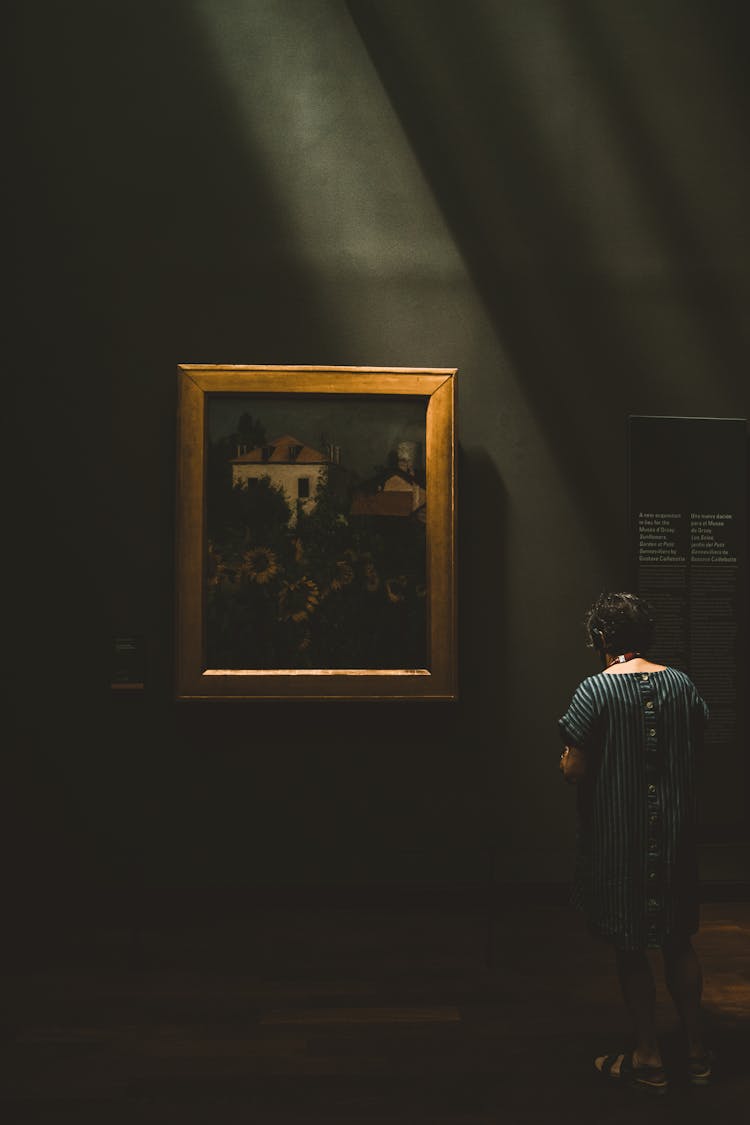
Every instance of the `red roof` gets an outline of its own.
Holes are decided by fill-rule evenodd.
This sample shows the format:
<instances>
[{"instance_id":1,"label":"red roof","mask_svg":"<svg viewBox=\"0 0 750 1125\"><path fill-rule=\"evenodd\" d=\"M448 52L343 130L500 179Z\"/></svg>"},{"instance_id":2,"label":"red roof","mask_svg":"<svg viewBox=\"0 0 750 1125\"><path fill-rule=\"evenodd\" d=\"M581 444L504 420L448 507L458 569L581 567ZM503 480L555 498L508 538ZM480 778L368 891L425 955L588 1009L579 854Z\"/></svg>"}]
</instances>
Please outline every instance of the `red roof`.
<instances>
[{"instance_id":1,"label":"red roof","mask_svg":"<svg viewBox=\"0 0 750 1125\"><path fill-rule=\"evenodd\" d=\"M231 459L231 463L236 464L250 463L283 464L314 463L326 463L330 460L320 452L311 447L306 445L291 435L287 434L276 438L262 446L258 446L239 456ZM296 448L300 450L294 458L290 453L290 448ZM273 449L269 456L264 456L264 450Z\"/></svg>"},{"instance_id":2,"label":"red roof","mask_svg":"<svg viewBox=\"0 0 750 1125\"><path fill-rule=\"evenodd\" d=\"M350 514L355 515L398 516L403 517L410 516L412 512L413 496L411 491L392 490L394 491L379 491L373 494L357 493L353 497Z\"/></svg>"}]
</instances>

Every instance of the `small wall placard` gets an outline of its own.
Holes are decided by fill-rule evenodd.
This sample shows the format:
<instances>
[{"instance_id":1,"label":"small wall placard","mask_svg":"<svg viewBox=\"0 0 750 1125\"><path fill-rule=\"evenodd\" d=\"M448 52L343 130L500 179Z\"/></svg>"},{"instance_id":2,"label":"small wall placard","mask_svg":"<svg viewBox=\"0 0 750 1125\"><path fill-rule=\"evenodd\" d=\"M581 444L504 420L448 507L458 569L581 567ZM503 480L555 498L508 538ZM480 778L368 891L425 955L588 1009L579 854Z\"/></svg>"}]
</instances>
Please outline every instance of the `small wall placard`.
<instances>
[{"instance_id":1,"label":"small wall placard","mask_svg":"<svg viewBox=\"0 0 750 1125\"><path fill-rule=\"evenodd\" d=\"M111 682L112 691L131 692L143 691L145 687L145 647L142 637L121 635L113 638Z\"/></svg>"}]
</instances>

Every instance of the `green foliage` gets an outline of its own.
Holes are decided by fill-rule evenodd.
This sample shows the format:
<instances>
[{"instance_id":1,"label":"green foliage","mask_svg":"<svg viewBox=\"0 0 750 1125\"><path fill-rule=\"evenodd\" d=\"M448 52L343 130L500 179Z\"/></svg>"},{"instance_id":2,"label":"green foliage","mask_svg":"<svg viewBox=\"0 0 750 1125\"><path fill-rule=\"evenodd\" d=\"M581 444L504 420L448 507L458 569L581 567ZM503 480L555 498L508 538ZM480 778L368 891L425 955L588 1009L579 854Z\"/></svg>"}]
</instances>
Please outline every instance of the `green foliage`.
<instances>
[{"instance_id":1,"label":"green foliage","mask_svg":"<svg viewBox=\"0 0 750 1125\"><path fill-rule=\"evenodd\" d=\"M247 486L241 484L219 487L209 491L207 516L209 538L217 543L230 544L236 548L241 545L278 543L284 536L291 512L282 488L273 485L267 475L249 482Z\"/></svg>"},{"instance_id":2,"label":"green foliage","mask_svg":"<svg viewBox=\"0 0 750 1125\"><path fill-rule=\"evenodd\" d=\"M232 487L232 469L231 460L236 457L239 446L245 446L249 450L265 444L267 439L265 428L248 413L244 412L239 418L236 431L208 443L207 456L207 495L209 499L209 518L215 508L221 508L222 494ZM220 514L214 513L219 521L224 517Z\"/></svg>"}]
</instances>

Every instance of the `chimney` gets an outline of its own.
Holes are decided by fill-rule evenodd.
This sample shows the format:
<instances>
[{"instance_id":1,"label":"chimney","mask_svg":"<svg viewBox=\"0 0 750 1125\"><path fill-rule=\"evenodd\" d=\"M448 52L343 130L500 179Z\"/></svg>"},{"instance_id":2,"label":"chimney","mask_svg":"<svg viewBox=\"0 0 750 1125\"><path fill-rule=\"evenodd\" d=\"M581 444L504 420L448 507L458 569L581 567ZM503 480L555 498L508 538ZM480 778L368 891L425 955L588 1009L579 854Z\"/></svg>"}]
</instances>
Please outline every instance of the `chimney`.
<instances>
[{"instance_id":1,"label":"chimney","mask_svg":"<svg viewBox=\"0 0 750 1125\"><path fill-rule=\"evenodd\" d=\"M399 470L413 476L416 466L418 447L416 442L410 441L400 441L397 446L396 456Z\"/></svg>"}]
</instances>

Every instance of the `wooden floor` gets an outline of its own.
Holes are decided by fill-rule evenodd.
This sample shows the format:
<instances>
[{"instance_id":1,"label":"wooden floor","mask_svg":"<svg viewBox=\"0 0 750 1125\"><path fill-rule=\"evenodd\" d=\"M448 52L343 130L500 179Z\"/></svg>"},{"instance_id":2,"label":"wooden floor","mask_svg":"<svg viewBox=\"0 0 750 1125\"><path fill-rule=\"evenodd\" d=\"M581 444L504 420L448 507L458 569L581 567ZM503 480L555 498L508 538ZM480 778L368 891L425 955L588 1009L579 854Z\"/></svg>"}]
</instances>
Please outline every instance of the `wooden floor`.
<instances>
[{"instance_id":1,"label":"wooden floor","mask_svg":"<svg viewBox=\"0 0 750 1125\"><path fill-rule=\"evenodd\" d=\"M656 1102L602 1080L592 1069L593 1055L627 1046L629 1036L607 949L589 940L578 915L566 907L516 906L496 918L489 966L487 918L471 909L264 907L252 918L145 926L140 933L103 925L74 930L52 948L49 939L20 957L21 969L6 977L5 1058L1 1120L7 1125L117 1125L121 1123L295 1125L305 1122L387 1125L544 1125L548 1122L706 1121L716 1125L743 1121L750 1102L750 907L747 903L705 904L697 946L704 962L706 1023L720 1059L715 1086L693 1089L681 1080L681 1039L659 975L659 1021L673 1084L668 1096Z\"/></svg>"}]
</instances>

